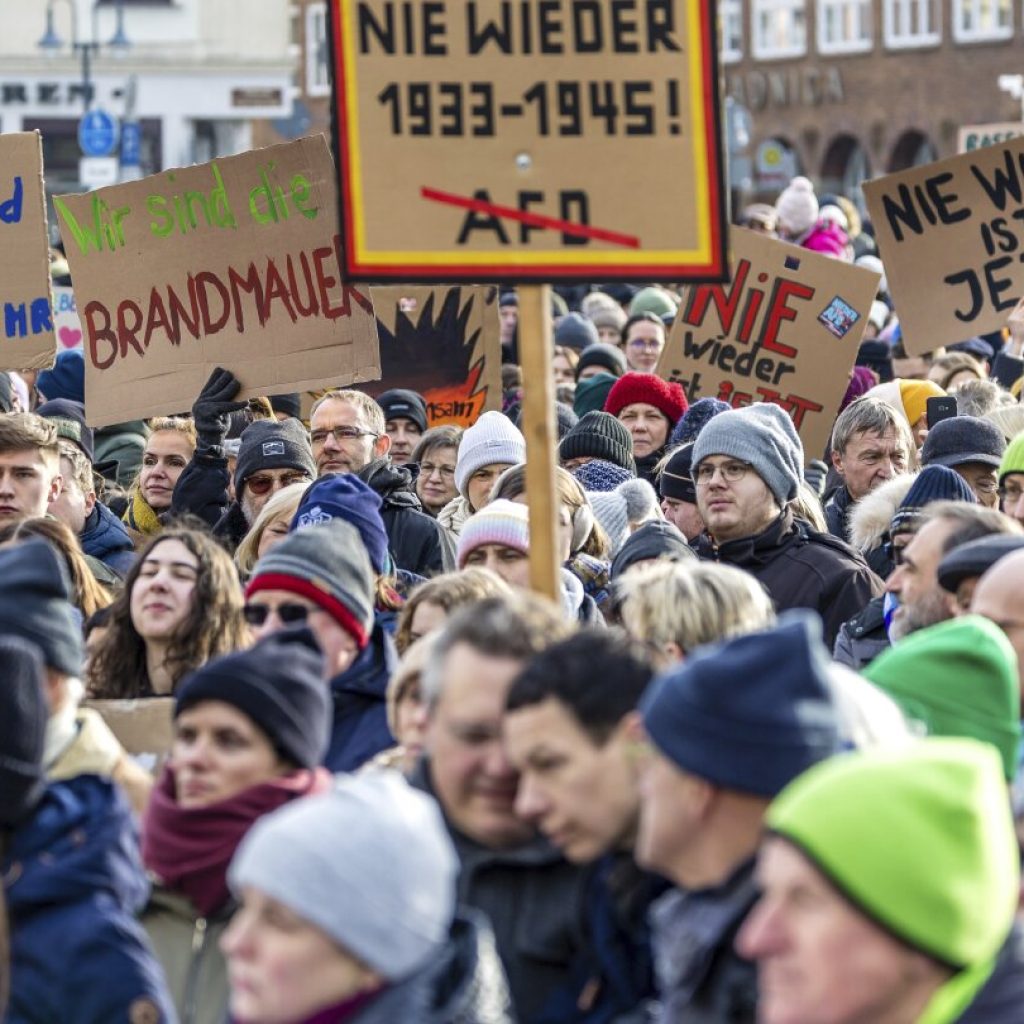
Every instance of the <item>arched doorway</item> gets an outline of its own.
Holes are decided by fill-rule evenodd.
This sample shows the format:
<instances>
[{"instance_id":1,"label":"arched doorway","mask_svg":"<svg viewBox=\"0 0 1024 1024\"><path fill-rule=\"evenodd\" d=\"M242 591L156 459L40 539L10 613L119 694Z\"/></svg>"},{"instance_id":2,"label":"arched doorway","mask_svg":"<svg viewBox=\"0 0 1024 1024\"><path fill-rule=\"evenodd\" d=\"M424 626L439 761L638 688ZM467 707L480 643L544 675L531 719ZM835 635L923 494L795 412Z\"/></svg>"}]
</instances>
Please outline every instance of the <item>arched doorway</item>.
<instances>
[{"instance_id":1,"label":"arched doorway","mask_svg":"<svg viewBox=\"0 0 1024 1024\"><path fill-rule=\"evenodd\" d=\"M929 138L922 132L915 129L904 131L897 141L890 156L888 171L892 173L935 161L938 156L936 148Z\"/></svg>"},{"instance_id":2,"label":"arched doorway","mask_svg":"<svg viewBox=\"0 0 1024 1024\"><path fill-rule=\"evenodd\" d=\"M821 193L834 193L845 196L863 213L865 209L861 185L871 176L870 165L867 152L858 139L848 134L843 134L834 138L828 146L821 167Z\"/></svg>"}]
</instances>

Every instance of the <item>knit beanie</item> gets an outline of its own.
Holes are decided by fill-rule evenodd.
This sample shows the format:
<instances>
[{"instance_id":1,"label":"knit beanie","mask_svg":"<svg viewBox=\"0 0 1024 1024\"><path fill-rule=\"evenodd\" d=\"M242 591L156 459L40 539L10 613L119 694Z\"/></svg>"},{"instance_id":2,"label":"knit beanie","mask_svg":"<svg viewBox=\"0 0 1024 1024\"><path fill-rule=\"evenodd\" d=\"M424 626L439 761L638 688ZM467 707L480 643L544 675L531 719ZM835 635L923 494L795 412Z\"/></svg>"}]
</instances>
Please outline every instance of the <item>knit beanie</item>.
<instances>
[{"instance_id":1,"label":"knit beanie","mask_svg":"<svg viewBox=\"0 0 1024 1024\"><path fill-rule=\"evenodd\" d=\"M665 381L653 373L628 372L618 379L610 391L603 410L617 417L622 410L632 404L643 403L651 405L660 411L669 421L671 429L687 410L688 406L684 390L679 383Z\"/></svg>"},{"instance_id":2,"label":"knit beanie","mask_svg":"<svg viewBox=\"0 0 1024 1024\"><path fill-rule=\"evenodd\" d=\"M590 318L599 332L602 327L613 329L620 333L628 318L622 307L616 304L601 308L591 313Z\"/></svg>"},{"instance_id":3,"label":"knit beanie","mask_svg":"<svg viewBox=\"0 0 1024 1024\"><path fill-rule=\"evenodd\" d=\"M887 342L879 340L861 342L856 359L857 366L872 370L877 375L880 382L884 384L893 381L892 349Z\"/></svg>"},{"instance_id":4,"label":"knit beanie","mask_svg":"<svg viewBox=\"0 0 1024 1024\"><path fill-rule=\"evenodd\" d=\"M669 444L673 446L690 442L695 440L705 425L715 416L730 409L730 404L715 398L707 397L701 399L689 406L686 412L673 430L669 439Z\"/></svg>"},{"instance_id":5,"label":"knit beanie","mask_svg":"<svg viewBox=\"0 0 1024 1024\"><path fill-rule=\"evenodd\" d=\"M1017 534L992 534L957 546L942 557L937 570L937 578L941 588L955 595L961 583L969 579L980 577L1004 557L1024 548L1024 536Z\"/></svg>"},{"instance_id":6,"label":"knit beanie","mask_svg":"<svg viewBox=\"0 0 1024 1024\"><path fill-rule=\"evenodd\" d=\"M773 404L762 403L721 413L706 425L695 442L692 463L695 472L704 459L710 456L728 456L751 465L771 491L780 507L795 498L802 476L804 454L802 444L790 417L782 408Z\"/></svg>"},{"instance_id":7,"label":"knit beanie","mask_svg":"<svg viewBox=\"0 0 1024 1024\"><path fill-rule=\"evenodd\" d=\"M57 355L54 365L51 369L41 371L38 375L36 381L37 390L46 400L69 399L84 405L85 401L84 386L84 356L81 350L65 350Z\"/></svg>"},{"instance_id":8,"label":"knit beanie","mask_svg":"<svg viewBox=\"0 0 1024 1024\"><path fill-rule=\"evenodd\" d=\"M468 481L479 468L493 464L508 465L518 465L526 462L526 444L523 435L504 414L494 411L489 411L482 414L476 422L464 431L458 449L455 478L456 485L462 497L467 497Z\"/></svg>"},{"instance_id":9,"label":"knit beanie","mask_svg":"<svg viewBox=\"0 0 1024 1024\"><path fill-rule=\"evenodd\" d=\"M840 405L840 413L855 400L865 395L876 384L878 379L873 371L866 366L854 366L849 384Z\"/></svg>"},{"instance_id":10,"label":"knit beanie","mask_svg":"<svg viewBox=\"0 0 1024 1024\"><path fill-rule=\"evenodd\" d=\"M593 459L588 462L576 467L570 471L572 476L578 481L586 492L597 492L602 493L612 491L624 483L634 478L635 474L620 466L602 459Z\"/></svg>"},{"instance_id":11,"label":"knit beanie","mask_svg":"<svg viewBox=\"0 0 1024 1024\"><path fill-rule=\"evenodd\" d=\"M249 886L277 901L328 935L334 942L391 983L410 976L445 946L456 908L456 885L459 863L436 800L410 787L397 772L383 770L339 777L331 792L301 799L259 819L243 839L228 872L228 883L236 894Z\"/></svg>"},{"instance_id":12,"label":"knit beanie","mask_svg":"<svg viewBox=\"0 0 1024 1024\"><path fill-rule=\"evenodd\" d=\"M1007 780L1012 780L1017 770L1017 753L1021 735L1019 684L1016 653L1001 629L983 617L972 615L955 618L911 634L869 664L863 674L892 697L910 717L923 723L931 735L971 737L991 743L1001 755Z\"/></svg>"},{"instance_id":13,"label":"knit beanie","mask_svg":"<svg viewBox=\"0 0 1024 1024\"><path fill-rule=\"evenodd\" d=\"M778 215L778 226L787 235L793 238L798 238L811 230L818 218L819 206L812 183L805 176L797 176L792 179L790 183L781 193L776 201L775 208Z\"/></svg>"},{"instance_id":14,"label":"knit beanie","mask_svg":"<svg viewBox=\"0 0 1024 1024\"><path fill-rule=\"evenodd\" d=\"M926 739L902 747L849 753L816 766L789 786L770 807L765 822L770 831L794 843L859 911L912 947L953 968L962 969L987 961L998 952L1011 928L1018 898L1019 858L1009 803L997 756L989 746L964 739Z\"/></svg>"},{"instance_id":15,"label":"knit beanie","mask_svg":"<svg viewBox=\"0 0 1024 1024\"><path fill-rule=\"evenodd\" d=\"M316 478L317 472L308 434L301 422L293 418L282 421L272 420L257 420L245 428L241 435L239 451L234 472L235 495L241 495L245 481L258 471L274 469L289 469L306 474L311 480Z\"/></svg>"},{"instance_id":16,"label":"knit beanie","mask_svg":"<svg viewBox=\"0 0 1024 1024\"><path fill-rule=\"evenodd\" d=\"M554 345L566 347L581 351L592 345L599 343L599 337L595 326L592 321L577 312L571 312L561 318L554 331Z\"/></svg>"},{"instance_id":17,"label":"knit beanie","mask_svg":"<svg viewBox=\"0 0 1024 1024\"><path fill-rule=\"evenodd\" d=\"M290 532L336 520L348 522L356 528L369 556L371 565L377 575L384 575L389 568L389 540L381 514L382 498L355 474L326 474L308 487L301 498L290 526Z\"/></svg>"},{"instance_id":18,"label":"knit beanie","mask_svg":"<svg viewBox=\"0 0 1024 1024\"><path fill-rule=\"evenodd\" d=\"M259 560L246 590L247 598L263 590L282 590L304 596L329 613L355 640L361 650L367 646L374 621L374 574L366 549L356 528L341 519L335 519L316 529L301 529L289 535Z\"/></svg>"},{"instance_id":19,"label":"knit beanie","mask_svg":"<svg viewBox=\"0 0 1024 1024\"><path fill-rule=\"evenodd\" d=\"M677 304L669 293L657 286L651 286L642 289L632 298L629 308L629 317L644 313L651 313L660 318L667 316L675 317Z\"/></svg>"},{"instance_id":20,"label":"knit beanie","mask_svg":"<svg viewBox=\"0 0 1024 1024\"><path fill-rule=\"evenodd\" d=\"M999 466L999 484L1002 485L1006 476L1016 473L1024 474L1024 432L1016 436L1008 445Z\"/></svg>"},{"instance_id":21,"label":"knit beanie","mask_svg":"<svg viewBox=\"0 0 1024 1024\"><path fill-rule=\"evenodd\" d=\"M724 788L772 798L803 771L841 750L840 726L828 676L829 655L822 642L821 620L812 612L789 612L769 631L746 635L699 651L652 683L640 706L645 730L661 753L685 771Z\"/></svg>"},{"instance_id":22,"label":"knit beanie","mask_svg":"<svg viewBox=\"0 0 1024 1024\"><path fill-rule=\"evenodd\" d=\"M560 442L558 453L559 459L563 463L575 458L590 457L613 463L635 475L636 468L632 450L632 441L629 431L611 414L601 411L593 411L585 414Z\"/></svg>"},{"instance_id":23,"label":"knit beanie","mask_svg":"<svg viewBox=\"0 0 1024 1024\"><path fill-rule=\"evenodd\" d=\"M328 748L332 706L323 679L323 656L311 631L303 627L283 630L261 639L251 648L214 659L185 678L177 690L174 718L204 701L219 701L237 708L255 723L287 761L300 768L313 768L320 764Z\"/></svg>"},{"instance_id":24,"label":"knit beanie","mask_svg":"<svg viewBox=\"0 0 1024 1024\"><path fill-rule=\"evenodd\" d=\"M933 465L925 468L917 475L890 523L890 534L915 531L919 525L927 505L940 500L954 500L977 504L977 498L964 479L953 470L941 465Z\"/></svg>"},{"instance_id":25,"label":"knit beanie","mask_svg":"<svg viewBox=\"0 0 1024 1024\"><path fill-rule=\"evenodd\" d=\"M301 398L299 393L283 393L267 396L274 413L284 413L286 416L301 419Z\"/></svg>"},{"instance_id":26,"label":"knit beanie","mask_svg":"<svg viewBox=\"0 0 1024 1024\"><path fill-rule=\"evenodd\" d=\"M56 424L58 437L71 441L79 448L91 463L94 461L94 434L91 428L87 426L85 419L85 410L83 404L67 399L57 399L40 404L35 411L37 415Z\"/></svg>"},{"instance_id":27,"label":"knit beanie","mask_svg":"<svg viewBox=\"0 0 1024 1024\"><path fill-rule=\"evenodd\" d=\"M382 410L386 421L402 418L409 420L418 426L421 433L427 432L428 424L426 403L422 395L412 390L404 389L390 389L377 396L375 400Z\"/></svg>"},{"instance_id":28,"label":"knit beanie","mask_svg":"<svg viewBox=\"0 0 1024 1024\"><path fill-rule=\"evenodd\" d=\"M921 461L924 466L936 464L951 467L971 463L979 463L995 468L1000 466L1006 447L1006 443L1001 430L988 420L970 416L957 416L937 422L929 431L921 451Z\"/></svg>"},{"instance_id":29,"label":"knit beanie","mask_svg":"<svg viewBox=\"0 0 1024 1024\"><path fill-rule=\"evenodd\" d=\"M580 418L593 411L602 411L610 391L619 377L611 373L601 372L586 380L578 382L574 396L574 410Z\"/></svg>"},{"instance_id":30,"label":"knit beanie","mask_svg":"<svg viewBox=\"0 0 1024 1024\"><path fill-rule=\"evenodd\" d=\"M581 352L576 369L576 377L578 382L581 372L590 366L600 366L617 378L626 373L627 365L624 353L618 348L613 345L598 342L589 346Z\"/></svg>"},{"instance_id":31,"label":"knit beanie","mask_svg":"<svg viewBox=\"0 0 1024 1024\"><path fill-rule=\"evenodd\" d=\"M664 467L658 481L661 497L684 501L692 504L696 504L696 490L692 477L692 460L694 441L683 445L672 453Z\"/></svg>"},{"instance_id":32,"label":"knit beanie","mask_svg":"<svg viewBox=\"0 0 1024 1024\"><path fill-rule=\"evenodd\" d=\"M0 634L16 635L38 646L42 653L47 667L69 676L78 677L82 671L83 655L80 616L70 601L70 586L62 560L48 542L42 539L31 539L0 550Z\"/></svg>"},{"instance_id":33,"label":"knit beanie","mask_svg":"<svg viewBox=\"0 0 1024 1024\"><path fill-rule=\"evenodd\" d=\"M609 538L613 557L630 536L632 524L638 524L657 515L658 499L653 487L645 480L637 478L626 481L613 490L605 492L593 492L587 494L595 516Z\"/></svg>"},{"instance_id":34,"label":"knit beanie","mask_svg":"<svg viewBox=\"0 0 1024 1024\"><path fill-rule=\"evenodd\" d=\"M696 555L690 547L684 535L674 524L660 519L656 519L645 523L635 530L624 543L612 560L609 577L614 581L621 577L624 572L636 563L654 560L673 562L678 562L696 559Z\"/></svg>"},{"instance_id":35,"label":"knit beanie","mask_svg":"<svg viewBox=\"0 0 1024 1024\"><path fill-rule=\"evenodd\" d=\"M458 569L463 569L470 553L477 548L489 544L500 545L529 554L529 528L528 509L526 505L505 499L496 499L468 518L459 534L456 561Z\"/></svg>"},{"instance_id":36,"label":"knit beanie","mask_svg":"<svg viewBox=\"0 0 1024 1024\"><path fill-rule=\"evenodd\" d=\"M3 669L3 684L0 688L0 828L11 828L21 823L31 812L38 802L45 788L46 782L43 764L46 728L49 714L44 691L45 682L44 665L40 650L36 645L18 636L0 635L0 665Z\"/></svg>"},{"instance_id":37,"label":"knit beanie","mask_svg":"<svg viewBox=\"0 0 1024 1024\"><path fill-rule=\"evenodd\" d=\"M906 379L899 379L898 384L901 403L911 427L915 426L922 417L926 416L927 410L927 399L933 397L942 397L947 393L937 384L929 380Z\"/></svg>"}]
</instances>

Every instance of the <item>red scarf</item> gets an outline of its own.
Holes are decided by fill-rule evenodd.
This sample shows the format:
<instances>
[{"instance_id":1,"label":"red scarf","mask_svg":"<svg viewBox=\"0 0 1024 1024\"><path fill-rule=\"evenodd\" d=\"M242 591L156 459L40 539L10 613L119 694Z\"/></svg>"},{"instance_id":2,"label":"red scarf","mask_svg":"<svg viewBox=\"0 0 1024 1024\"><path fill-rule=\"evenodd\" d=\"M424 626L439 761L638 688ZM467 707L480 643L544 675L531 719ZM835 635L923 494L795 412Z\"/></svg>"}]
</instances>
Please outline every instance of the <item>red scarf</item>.
<instances>
[{"instance_id":1,"label":"red scarf","mask_svg":"<svg viewBox=\"0 0 1024 1024\"><path fill-rule=\"evenodd\" d=\"M226 879L228 866L241 840L257 819L298 798L323 792L330 788L332 777L326 769L298 770L286 776L251 787L223 801L199 808L184 809L176 801L174 776L170 766L166 768L152 792L143 825L142 852L145 865L164 887L186 895L202 916L208 916L225 905L230 897Z\"/></svg>"}]
</instances>

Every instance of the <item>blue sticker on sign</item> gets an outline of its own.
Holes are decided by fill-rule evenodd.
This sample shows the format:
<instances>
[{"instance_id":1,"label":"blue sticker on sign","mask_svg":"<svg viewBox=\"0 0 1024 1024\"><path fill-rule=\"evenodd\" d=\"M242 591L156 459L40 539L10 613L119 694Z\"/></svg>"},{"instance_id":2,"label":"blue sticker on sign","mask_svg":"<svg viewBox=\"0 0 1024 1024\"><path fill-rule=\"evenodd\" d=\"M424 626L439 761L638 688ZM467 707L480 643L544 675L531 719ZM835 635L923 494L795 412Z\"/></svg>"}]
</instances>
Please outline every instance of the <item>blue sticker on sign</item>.
<instances>
[{"instance_id":1,"label":"blue sticker on sign","mask_svg":"<svg viewBox=\"0 0 1024 1024\"><path fill-rule=\"evenodd\" d=\"M842 340L853 327L862 317L858 312L840 297L836 296L817 318L830 333Z\"/></svg>"}]
</instances>

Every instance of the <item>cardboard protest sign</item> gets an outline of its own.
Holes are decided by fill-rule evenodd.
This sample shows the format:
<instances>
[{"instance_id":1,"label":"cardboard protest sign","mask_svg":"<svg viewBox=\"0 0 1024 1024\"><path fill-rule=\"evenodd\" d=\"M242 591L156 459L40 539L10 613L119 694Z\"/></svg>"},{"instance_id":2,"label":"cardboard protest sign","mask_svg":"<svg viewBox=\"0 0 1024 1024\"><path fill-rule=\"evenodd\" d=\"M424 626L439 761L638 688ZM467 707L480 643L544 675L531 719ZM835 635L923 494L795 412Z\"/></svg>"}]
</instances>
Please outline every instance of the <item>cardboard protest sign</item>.
<instances>
[{"instance_id":1,"label":"cardboard protest sign","mask_svg":"<svg viewBox=\"0 0 1024 1024\"><path fill-rule=\"evenodd\" d=\"M330 0L337 143L346 277L358 281L478 282L579 280L720 281L726 276L726 239L715 6L714 0L467 0L457 3L380 0Z\"/></svg>"},{"instance_id":2,"label":"cardboard protest sign","mask_svg":"<svg viewBox=\"0 0 1024 1024\"><path fill-rule=\"evenodd\" d=\"M370 381L380 375L374 321L369 294L341 282L334 168L324 136L316 136L94 191L55 199L85 337L87 418L93 426L187 410L216 365L231 369L244 385L240 397Z\"/></svg>"},{"instance_id":3,"label":"cardboard protest sign","mask_svg":"<svg viewBox=\"0 0 1024 1024\"><path fill-rule=\"evenodd\" d=\"M863 184L889 286L900 320L904 345L909 355L917 355L1004 327L1009 312L1024 294L1024 136Z\"/></svg>"},{"instance_id":4,"label":"cardboard protest sign","mask_svg":"<svg viewBox=\"0 0 1024 1024\"><path fill-rule=\"evenodd\" d=\"M778 404L790 413L803 442L807 460L821 457L845 391L880 277L875 273L742 228L732 231L732 283L694 286L685 290L674 325L656 371L661 377L682 383L691 403L702 397L715 397L737 408L763 401Z\"/></svg>"},{"instance_id":5,"label":"cardboard protest sign","mask_svg":"<svg viewBox=\"0 0 1024 1024\"><path fill-rule=\"evenodd\" d=\"M173 714L175 700L165 697L134 699L96 699L85 701L82 705L98 712L125 750L133 756L149 755L157 760L170 752L174 737Z\"/></svg>"},{"instance_id":6,"label":"cardboard protest sign","mask_svg":"<svg viewBox=\"0 0 1024 1024\"><path fill-rule=\"evenodd\" d=\"M53 295L53 326L57 341L59 351L82 349L83 334L81 322L78 313L73 288L55 285L52 289Z\"/></svg>"},{"instance_id":7,"label":"cardboard protest sign","mask_svg":"<svg viewBox=\"0 0 1024 1024\"><path fill-rule=\"evenodd\" d=\"M1024 136L1024 123L1016 122L1004 122L987 124L962 126L958 131L957 153L964 153L984 147Z\"/></svg>"},{"instance_id":8,"label":"cardboard protest sign","mask_svg":"<svg viewBox=\"0 0 1024 1024\"><path fill-rule=\"evenodd\" d=\"M382 372L380 381L360 388L375 396L393 387L414 389L425 397L430 425L451 424L463 427L471 426L484 411L501 410L501 352L497 289L490 286L417 287L371 287L371 296L377 317Z\"/></svg>"},{"instance_id":9,"label":"cardboard protest sign","mask_svg":"<svg viewBox=\"0 0 1024 1024\"><path fill-rule=\"evenodd\" d=\"M56 354L50 302L49 246L44 192L41 135L37 132L0 134L0 370L41 369L52 366Z\"/></svg>"}]
</instances>

